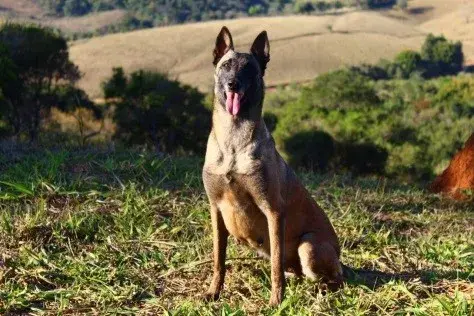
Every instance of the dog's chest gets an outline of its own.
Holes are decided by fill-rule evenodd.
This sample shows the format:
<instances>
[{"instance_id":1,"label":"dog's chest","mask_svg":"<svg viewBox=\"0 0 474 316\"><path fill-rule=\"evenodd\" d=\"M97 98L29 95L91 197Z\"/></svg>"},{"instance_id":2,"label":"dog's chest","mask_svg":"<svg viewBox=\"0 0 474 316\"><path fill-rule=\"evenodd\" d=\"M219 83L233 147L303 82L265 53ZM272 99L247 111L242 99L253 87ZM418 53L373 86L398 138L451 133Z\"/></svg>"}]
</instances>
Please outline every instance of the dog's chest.
<instances>
[{"instance_id":1,"label":"dog's chest","mask_svg":"<svg viewBox=\"0 0 474 316\"><path fill-rule=\"evenodd\" d=\"M217 202L218 209L220 211L226 227L230 234L237 238L237 240L244 242L257 249L265 248L268 241L268 233L266 217L256 205L251 197L245 190L236 183L231 183L223 186L223 190Z\"/></svg>"},{"instance_id":2,"label":"dog's chest","mask_svg":"<svg viewBox=\"0 0 474 316\"><path fill-rule=\"evenodd\" d=\"M224 151L215 148L206 152L206 159L204 168L210 173L225 176L226 181L229 182L232 180L234 174L250 175L258 171L261 166L260 154L259 147L252 145L246 147L237 151L231 148Z\"/></svg>"}]
</instances>

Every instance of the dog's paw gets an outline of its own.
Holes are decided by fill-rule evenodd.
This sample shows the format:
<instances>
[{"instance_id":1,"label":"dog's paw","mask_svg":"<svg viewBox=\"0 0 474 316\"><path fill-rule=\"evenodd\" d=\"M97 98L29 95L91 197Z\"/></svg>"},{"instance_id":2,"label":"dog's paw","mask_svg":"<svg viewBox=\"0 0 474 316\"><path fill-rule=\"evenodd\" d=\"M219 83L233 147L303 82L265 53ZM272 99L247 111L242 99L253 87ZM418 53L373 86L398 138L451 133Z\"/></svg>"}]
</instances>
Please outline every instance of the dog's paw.
<instances>
[{"instance_id":1,"label":"dog's paw","mask_svg":"<svg viewBox=\"0 0 474 316\"><path fill-rule=\"evenodd\" d=\"M208 291L202 295L203 300L208 302L213 301L215 301L219 299L219 294L221 293L212 291Z\"/></svg>"},{"instance_id":2,"label":"dog's paw","mask_svg":"<svg viewBox=\"0 0 474 316\"><path fill-rule=\"evenodd\" d=\"M280 305L283 299L283 296L279 294L272 294L270 300L269 299L269 304L271 307L275 307Z\"/></svg>"}]
</instances>

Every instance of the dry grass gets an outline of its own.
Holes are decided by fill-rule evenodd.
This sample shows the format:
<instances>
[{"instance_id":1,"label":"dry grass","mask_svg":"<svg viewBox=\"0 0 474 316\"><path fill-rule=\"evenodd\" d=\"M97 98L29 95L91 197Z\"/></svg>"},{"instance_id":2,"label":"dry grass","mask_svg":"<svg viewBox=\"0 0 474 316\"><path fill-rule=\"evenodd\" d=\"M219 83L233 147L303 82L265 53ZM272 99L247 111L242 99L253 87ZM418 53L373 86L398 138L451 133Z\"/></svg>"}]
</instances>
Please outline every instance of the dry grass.
<instances>
[{"instance_id":1,"label":"dry grass","mask_svg":"<svg viewBox=\"0 0 474 316\"><path fill-rule=\"evenodd\" d=\"M455 10L438 18L428 21L420 26L420 29L426 32L438 34L443 34L449 39L462 41L467 64L474 64L474 2L467 3L456 10Z\"/></svg>"}]
</instances>

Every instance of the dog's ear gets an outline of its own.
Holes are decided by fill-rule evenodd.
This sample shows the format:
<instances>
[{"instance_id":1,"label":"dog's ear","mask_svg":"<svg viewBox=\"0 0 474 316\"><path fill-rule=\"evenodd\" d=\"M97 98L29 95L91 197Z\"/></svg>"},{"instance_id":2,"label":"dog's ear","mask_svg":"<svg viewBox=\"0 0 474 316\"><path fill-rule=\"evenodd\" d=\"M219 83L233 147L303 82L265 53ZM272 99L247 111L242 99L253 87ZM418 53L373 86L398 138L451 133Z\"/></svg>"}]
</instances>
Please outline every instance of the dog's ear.
<instances>
[{"instance_id":1,"label":"dog's ear","mask_svg":"<svg viewBox=\"0 0 474 316\"><path fill-rule=\"evenodd\" d=\"M233 50L233 42L232 37L230 32L226 26L224 26L221 30L216 39L216 42L215 47L213 53L214 60L213 61L214 66L216 66L221 58L230 50Z\"/></svg>"},{"instance_id":2,"label":"dog's ear","mask_svg":"<svg viewBox=\"0 0 474 316\"><path fill-rule=\"evenodd\" d=\"M266 31L262 31L256 38L253 43L251 48L251 52L253 55L257 60L260 66L262 74L262 76L264 75L267 63L270 61L270 49L268 37Z\"/></svg>"}]
</instances>

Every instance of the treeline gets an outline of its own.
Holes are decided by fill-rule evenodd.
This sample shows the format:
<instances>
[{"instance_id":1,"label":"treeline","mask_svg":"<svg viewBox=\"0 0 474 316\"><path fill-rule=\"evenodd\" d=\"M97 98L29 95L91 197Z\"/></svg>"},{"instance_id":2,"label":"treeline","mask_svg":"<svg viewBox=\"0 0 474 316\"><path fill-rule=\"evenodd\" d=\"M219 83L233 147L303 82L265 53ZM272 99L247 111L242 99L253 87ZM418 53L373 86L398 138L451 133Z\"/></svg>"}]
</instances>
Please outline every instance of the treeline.
<instances>
[{"instance_id":1,"label":"treeline","mask_svg":"<svg viewBox=\"0 0 474 316\"><path fill-rule=\"evenodd\" d=\"M462 43L459 41L455 42L451 42L442 36L435 36L431 34L427 36L420 52L410 50L402 51L395 57L393 61L386 60L382 60L375 65L364 65L351 67L351 70L375 80L400 79L407 79L415 75L417 75L427 79L441 76L454 75L458 73L462 70L464 62L464 57L462 49Z\"/></svg>"},{"instance_id":2,"label":"treeline","mask_svg":"<svg viewBox=\"0 0 474 316\"><path fill-rule=\"evenodd\" d=\"M39 0L40 5L50 14L57 16L80 16L95 12L117 9L126 10L127 14L126 18L118 24L108 26L103 32L123 31L140 28L144 28L181 23L221 19L228 19L245 16L303 13L324 12L334 9L351 6L357 6L365 8L372 8L396 4L396 0L248 0L244 1L222 0L205 1L200 0L103 0Z\"/></svg>"}]
</instances>

